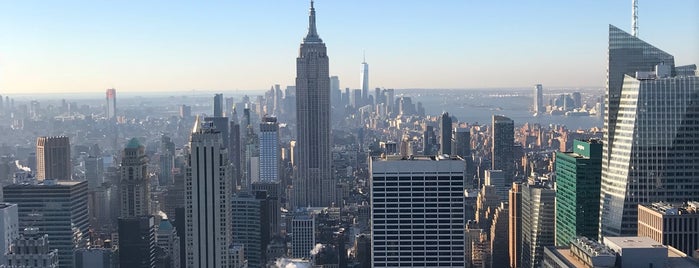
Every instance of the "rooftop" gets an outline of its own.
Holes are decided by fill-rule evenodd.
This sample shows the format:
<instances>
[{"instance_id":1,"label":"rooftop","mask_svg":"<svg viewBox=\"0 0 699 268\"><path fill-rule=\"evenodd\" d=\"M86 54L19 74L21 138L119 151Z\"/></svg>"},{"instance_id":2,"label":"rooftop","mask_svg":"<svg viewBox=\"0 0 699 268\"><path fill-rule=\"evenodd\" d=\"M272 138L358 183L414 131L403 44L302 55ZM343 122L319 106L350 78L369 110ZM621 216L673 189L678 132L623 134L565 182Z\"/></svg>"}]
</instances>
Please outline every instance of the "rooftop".
<instances>
[{"instance_id":1,"label":"rooftop","mask_svg":"<svg viewBox=\"0 0 699 268\"><path fill-rule=\"evenodd\" d=\"M652 239L648 237L604 237L605 243L606 245L608 241L612 243L621 248L653 248L664 247L663 245Z\"/></svg>"},{"instance_id":2,"label":"rooftop","mask_svg":"<svg viewBox=\"0 0 699 268\"><path fill-rule=\"evenodd\" d=\"M685 204L683 203L677 204L662 202L658 202L647 205L639 205L644 207L664 215L673 215L694 214L698 214L699 206L699 202L695 201L690 201Z\"/></svg>"}]
</instances>

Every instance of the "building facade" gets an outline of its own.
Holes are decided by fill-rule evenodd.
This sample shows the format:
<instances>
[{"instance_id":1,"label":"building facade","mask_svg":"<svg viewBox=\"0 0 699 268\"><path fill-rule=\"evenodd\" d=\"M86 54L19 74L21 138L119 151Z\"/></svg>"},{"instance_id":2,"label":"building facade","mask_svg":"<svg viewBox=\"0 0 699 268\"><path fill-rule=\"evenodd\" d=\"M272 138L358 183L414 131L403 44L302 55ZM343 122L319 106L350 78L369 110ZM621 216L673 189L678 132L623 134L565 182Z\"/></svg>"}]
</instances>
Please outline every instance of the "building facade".
<instances>
[{"instance_id":1,"label":"building facade","mask_svg":"<svg viewBox=\"0 0 699 268\"><path fill-rule=\"evenodd\" d=\"M296 86L297 145L298 155L297 172L294 182L294 207L313 207L330 206L334 199L335 182L332 176L331 169L332 159L331 155L330 98L329 61L326 47L321 38L317 35L315 9L311 1L308 32L301 45L299 57L296 62L297 69Z\"/></svg>"},{"instance_id":2,"label":"building facade","mask_svg":"<svg viewBox=\"0 0 699 268\"><path fill-rule=\"evenodd\" d=\"M67 181L46 180L36 184L19 184L7 185L3 187L4 202L17 204L18 208L19 229L23 230L30 228L38 229L37 234L47 234L52 248L58 249L58 258L60 267L74 267L74 250L86 246L88 242L89 226L87 187L87 181Z\"/></svg>"},{"instance_id":3,"label":"building facade","mask_svg":"<svg viewBox=\"0 0 699 268\"><path fill-rule=\"evenodd\" d=\"M37 138L36 149L36 159L37 167L36 178L39 180L49 179L64 180L70 180L72 176L71 154L69 138L64 136L59 136L57 137L41 137Z\"/></svg>"},{"instance_id":4,"label":"building facade","mask_svg":"<svg viewBox=\"0 0 699 268\"><path fill-rule=\"evenodd\" d=\"M492 170L502 170L505 178L505 183L508 185L512 183L514 174L514 121L506 117L497 115L493 115L492 120L491 138L492 144L491 150L492 162Z\"/></svg>"},{"instance_id":5,"label":"building facade","mask_svg":"<svg viewBox=\"0 0 699 268\"><path fill-rule=\"evenodd\" d=\"M693 119L699 117L699 78L695 74L684 76L673 76L676 70L673 66L661 63L656 66L654 71L639 71L633 76L625 75L620 99L619 110L616 114L615 130L610 155L603 159L601 203L601 235L637 235L637 204L653 202L682 202L692 200L699 200L699 159L699 136L696 131L699 127L699 121ZM695 71L697 66L691 66Z\"/></svg>"},{"instance_id":6,"label":"building facade","mask_svg":"<svg viewBox=\"0 0 699 268\"><path fill-rule=\"evenodd\" d=\"M113 89L107 89L106 92L106 104L105 117L108 119L115 119L117 110L116 109L116 90L112 88Z\"/></svg>"},{"instance_id":7,"label":"building facade","mask_svg":"<svg viewBox=\"0 0 699 268\"><path fill-rule=\"evenodd\" d=\"M463 159L455 157L415 156L410 158L392 157L372 159L370 163L371 181L371 205L372 267L465 267L465 252L464 177L465 165Z\"/></svg>"},{"instance_id":8,"label":"building facade","mask_svg":"<svg viewBox=\"0 0 699 268\"><path fill-rule=\"evenodd\" d=\"M150 187L149 176L147 168L148 162L148 158L145 152L145 148L136 138L132 138L127 144L122 153L122 159L120 168L119 194L120 192L120 217L124 218L146 216L151 215L150 198Z\"/></svg>"},{"instance_id":9,"label":"building facade","mask_svg":"<svg viewBox=\"0 0 699 268\"><path fill-rule=\"evenodd\" d=\"M525 184L522 188L522 242L521 267L527 267L536 268L541 266L542 262L544 247L555 245L555 205L555 198L556 194L555 190L544 184L538 183L536 184Z\"/></svg>"},{"instance_id":10,"label":"building facade","mask_svg":"<svg viewBox=\"0 0 699 268\"><path fill-rule=\"evenodd\" d=\"M280 151L279 144L279 127L276 117L270 117L268 116L263 118L262 123L260 123L259 149L260 151L259 177L261 182L279 182Z\"/></svg>"},{"instance_id":11,"label":"building facade","mask_svg":"<svg viewBox=\"0 0 699 268\"><path fill-rule=\"evenodd\" d=\"M593 237L598 237L599 201L601 182L602 152L602 143L598 140L591 140L587 141L575 140L572 152L556 152L555 167L557 188L556 199L556 246L566 246L578 236Z\"/></svg>"},{"instance_id":12,"label":"building facade","mask_svg":"<svg viewBox=\"0 0 699 268\"><path fill-rule=\"evenodd\" d=\"M190 151L185 180L185 201L186 243L186 267L194 268L213 267L227 267L229 262L229 247L231 243L231 218L230 199L232 195L231 181L227 175L229 171L227 148L223 147L221 132L217 131L211 122L201 122L197 117L190 139Z\"/></svg>"},{"instance_id":13,"label":"building facade","mask_svg":"<svg viewBox=\"0 0 699 268\"><path fill-rule=\"evenodd\" d=\"M669 203L658 202L646 205L639 204L638 209L638 236L645 237L649 237L661 244L671 246L690 256L699 248L699 202L691 201L686 204L678 204L674 205Z\"/></svg>"},{"instance_id":14,"label":"building facade","mask_svg":"<svg viewBox=\"0 0 699 268\"><path fill-rule=\"evenodd\" d=\"M628 168L617 160L613 160L611 156L620 154L622 150L627 151L626 145L615 145L617 130L622 129L626 131L619 140L628 140L633 136L628 136L627 125L617 127L617 123L623 120L617 120L619 112L623 110L620 106L625 75L632 75L639 71L652 71L657 64L664 63L670 66L674 66L674 57L667 53L614 26L609 25L609 37L607 79L606 91L604 99L603 150L602 184L600 218L600 236L636 235L636 201L626 200L632 193L626 193L625 178L613 174L623 174L628 172Z\"/></svg>"}]
</instances>

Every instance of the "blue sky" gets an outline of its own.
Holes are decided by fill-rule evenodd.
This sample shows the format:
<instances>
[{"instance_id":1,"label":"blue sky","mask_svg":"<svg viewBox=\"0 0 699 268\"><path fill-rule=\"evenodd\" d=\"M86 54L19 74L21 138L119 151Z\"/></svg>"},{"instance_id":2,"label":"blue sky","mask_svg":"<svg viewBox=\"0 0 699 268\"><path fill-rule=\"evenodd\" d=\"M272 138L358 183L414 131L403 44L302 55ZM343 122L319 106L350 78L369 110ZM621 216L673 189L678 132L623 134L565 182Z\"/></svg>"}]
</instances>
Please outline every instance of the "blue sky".
<instances>
[{"instance_id":1,"label":"blue sky","mask_svg":"<svg viewBox=\"0 0 699 268\"><path fill-rule=\"evenodd\" d=\"M111 86L120 91L183 91L195 89L221 91L267 89L273 84L293 85L299 44L307 29L308 2L293 0L219 1L25 1L0 1L0 93L85 92L102 92ZM392 88L459 88L526 87L539 82L551 87L576 86L604 86L608 24L613 24L630 32L631 1L592 0L588 1L483 1L320 0L316 2L318 31L328 47L331 74L340 76L341 87L357 88L363 50L370 66L370 86ZM678 64L699 63L699 0L639 0L639 37L674 55Z\"/></svg>"}]
</instances>

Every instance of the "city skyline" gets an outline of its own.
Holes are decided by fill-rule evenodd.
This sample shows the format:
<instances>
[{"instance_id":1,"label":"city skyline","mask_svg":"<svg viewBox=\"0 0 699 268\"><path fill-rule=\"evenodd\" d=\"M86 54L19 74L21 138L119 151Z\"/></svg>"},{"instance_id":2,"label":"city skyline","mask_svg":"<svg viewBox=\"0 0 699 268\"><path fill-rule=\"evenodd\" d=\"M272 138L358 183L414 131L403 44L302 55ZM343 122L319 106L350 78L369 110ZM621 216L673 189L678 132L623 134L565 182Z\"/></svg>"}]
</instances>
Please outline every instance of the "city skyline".
<instances>
[{"instance_id":1,"label":"city skyline","mask_svg":"<svg viewBox=\"0 0 699 268\"><path fill-rule=\"evenodd\" d=\"M292 56L298 53L292 44L298 43L305 30L307 1L281 2L232 2L216 4L199 4L151 2L103 3L82 2L44 3L30 1L4 3L0 13L0 38L11 41L0 44L0 92L7 94L25 93L96 92L113 87L122 92L150 91L155 92L198 90L264 90L271 84L292 85L294 77ZM331 57L330 74L339 76L341 88L360 88L355 69L362 60L363 50L367 53L367 63L372 65L370 87L405 88L464 88L525 87L540 83L546 86L604 86L604 66L606 58L604 36L609 23L631 32L631 1L598 1L579 3L475 3L453 2L435 4L428 2L399 5L397 1L351 3L322 1L315 4L325 12L317 18ZM678 65L699 63L699 52L692 48L699 44L698 3L694 1L674 2L672 6L659 1L641 1L639 9L639 36L665 49L682 61ZM510 70L503 80L503 66Z\"/></svg>"}]
</instances>

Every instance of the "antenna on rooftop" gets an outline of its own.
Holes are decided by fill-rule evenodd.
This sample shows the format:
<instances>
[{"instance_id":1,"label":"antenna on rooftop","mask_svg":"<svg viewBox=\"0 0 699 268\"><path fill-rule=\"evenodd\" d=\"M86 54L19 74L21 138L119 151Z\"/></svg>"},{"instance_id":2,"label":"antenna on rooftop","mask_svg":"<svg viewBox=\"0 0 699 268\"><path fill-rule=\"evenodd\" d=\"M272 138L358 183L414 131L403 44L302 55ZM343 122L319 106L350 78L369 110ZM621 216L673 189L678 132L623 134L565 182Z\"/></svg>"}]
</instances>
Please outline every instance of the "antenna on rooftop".
<instances>
[{"instance_id":1,"label":"antenna on rooftop","mask_svg":"<svg viewBox=\"0 0 699 268\"><path fill-rule=\"evenodd\" d=\"M638 37L638 26L637 22L638 18L638 0L632 0L632 34L634 37Z\"/></svg>"}]
</instances>

